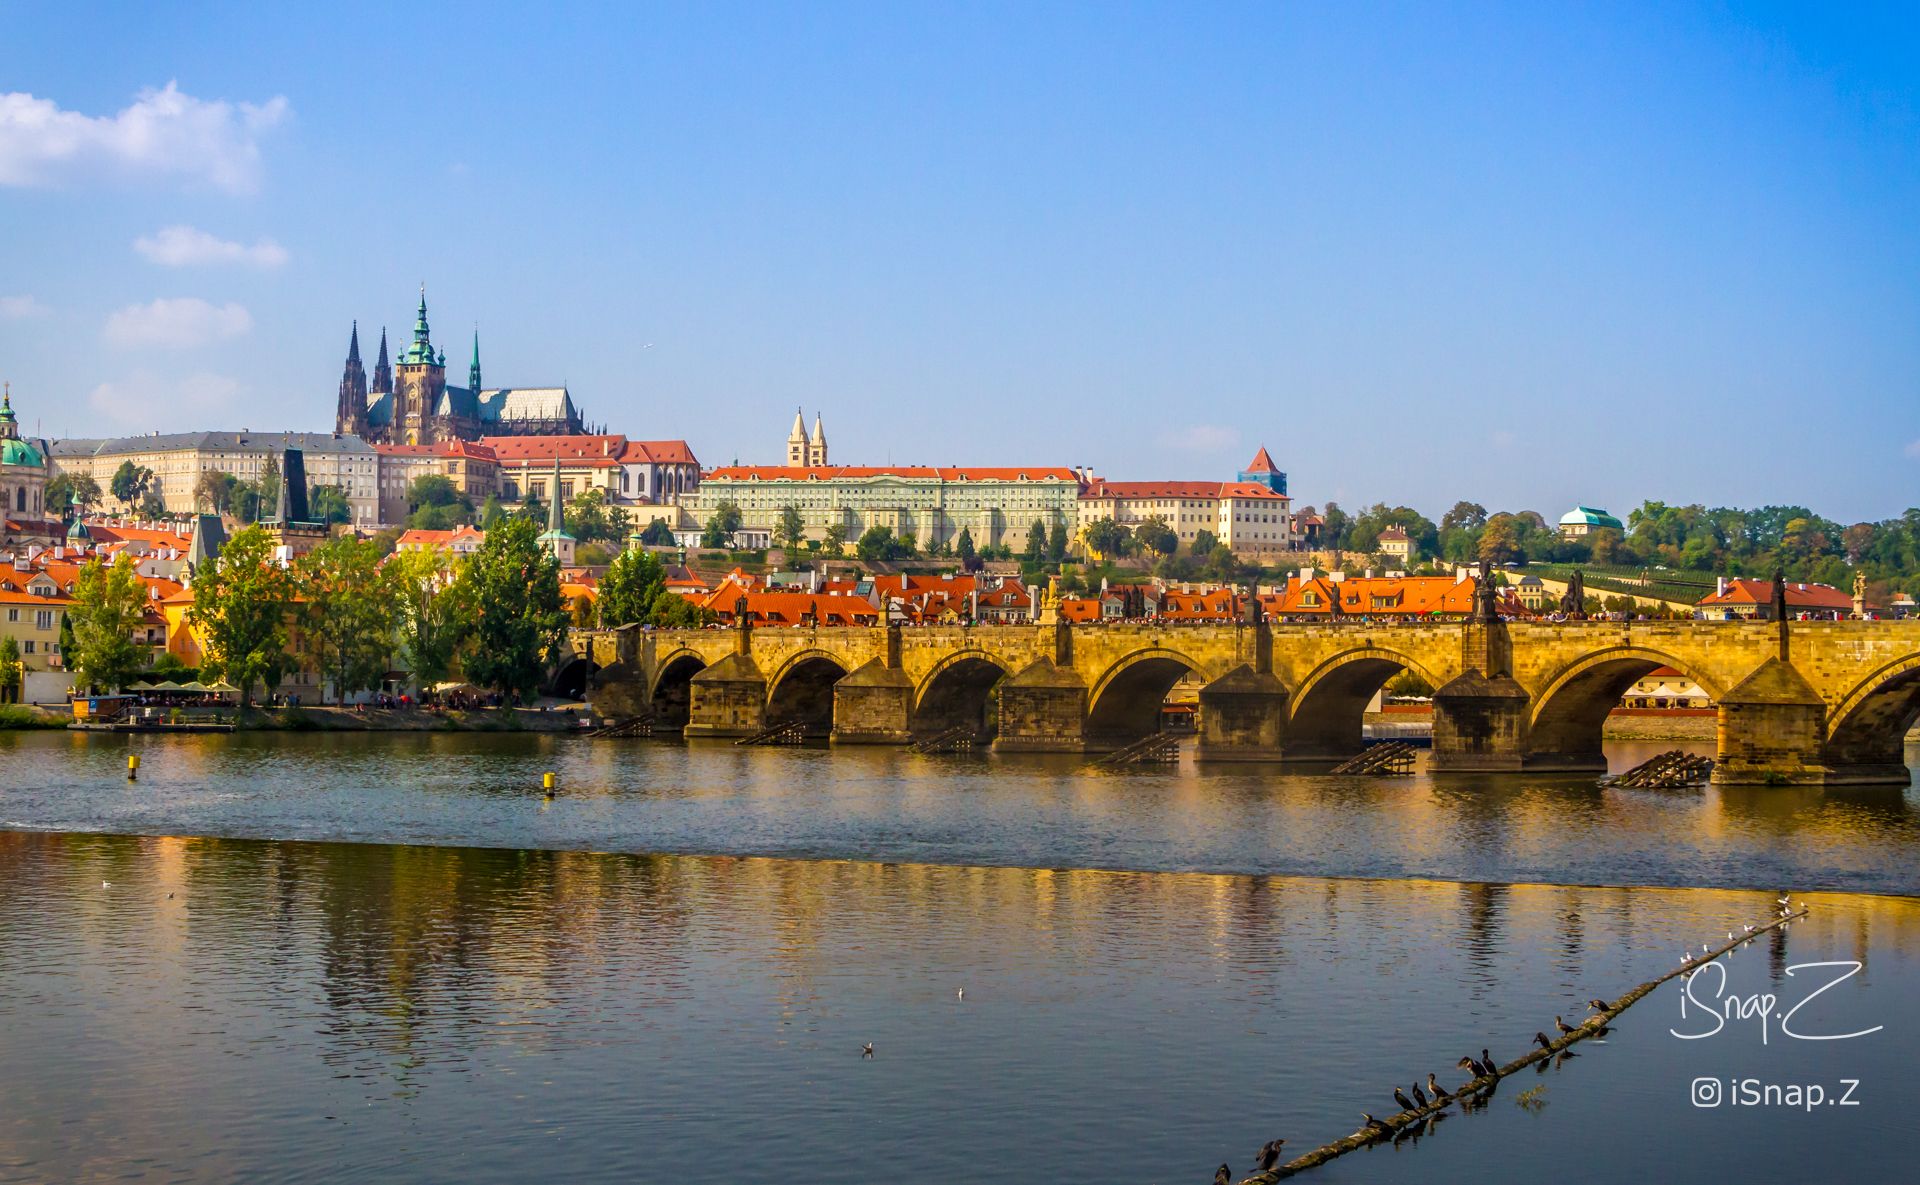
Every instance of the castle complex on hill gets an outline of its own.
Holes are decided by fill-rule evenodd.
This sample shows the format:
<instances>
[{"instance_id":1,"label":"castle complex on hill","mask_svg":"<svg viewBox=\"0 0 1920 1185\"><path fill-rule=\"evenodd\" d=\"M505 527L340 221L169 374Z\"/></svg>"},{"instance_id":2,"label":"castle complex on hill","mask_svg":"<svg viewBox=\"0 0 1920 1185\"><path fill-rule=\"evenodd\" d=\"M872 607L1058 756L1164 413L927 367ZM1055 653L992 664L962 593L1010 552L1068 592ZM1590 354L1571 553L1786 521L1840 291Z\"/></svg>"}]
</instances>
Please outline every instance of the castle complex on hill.
<instances>
[{"instance_id":1,"label":"castle complex on hill","mask_svg":"<svg viewBox=\"0 0 1920 1185\"><path fill-rule=\"evenodd\" d=\"M451 387L446 384L446 355L431 343L423 285L411 344L400 354L397 365L390 364L384 328L370 387L361 359L355 322L340 387L335 431L357 436L373 444L427 445L456 440L471 441L486 436L575 436L587 431L566 387L483 389L476 331L467 387Z\"/></svg>"}]
</instances>

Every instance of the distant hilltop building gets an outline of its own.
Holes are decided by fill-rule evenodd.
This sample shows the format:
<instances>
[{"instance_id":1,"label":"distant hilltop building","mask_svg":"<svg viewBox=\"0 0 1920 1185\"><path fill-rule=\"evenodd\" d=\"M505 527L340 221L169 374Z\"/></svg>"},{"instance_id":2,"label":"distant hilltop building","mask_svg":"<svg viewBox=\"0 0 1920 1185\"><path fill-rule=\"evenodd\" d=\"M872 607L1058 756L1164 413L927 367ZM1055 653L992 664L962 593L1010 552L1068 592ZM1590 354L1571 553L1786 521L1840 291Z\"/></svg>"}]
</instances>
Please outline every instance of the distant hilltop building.
<instances>
[{"instance_id":1,"label":"distant hilltop building","mask_svg":"<svg viewBox=\"0 0 1920 1185\"><path fill-rule=\"evenodd\" d=\"M356 322L351 333L349 350L339 389L335 432L359 437L373 444L428 445L451 440L476 440L484 436L578 435L587 430L565 387L484 389L482 383L478 336L475 332L467 387L451 387L446 384L446 356L431 343L423 285L412 343L400 354L397 365L390 364L384 328L370 387L361 361Z\"/></svg>"},{"instance_id":2,"label":"distant hilltop building","mask_svg":"<svg viewBox=\"0 0 1920 1185\"><path fill-rule=\"evenodd\" d=\"M8 385L0 395L0 541L12 541L57 536L58 526L48 521L44 504L46 487L52 475L47 441L30 440L21 436Z\"/></svg>"},{"instance_id":3,"label":"distant hilltop building","mask_svg":"<svg viewBox=\"0 0 1920 1185\"><path fill-rule=\"evenodd\" d=\"M1565 538L1584 537L1601 528L1624 532L1624 526L1621 520L1604 510L1583 506L1578 506L1561 517L1559 523L1559 534Z\"/></svg>"}]
</instances>

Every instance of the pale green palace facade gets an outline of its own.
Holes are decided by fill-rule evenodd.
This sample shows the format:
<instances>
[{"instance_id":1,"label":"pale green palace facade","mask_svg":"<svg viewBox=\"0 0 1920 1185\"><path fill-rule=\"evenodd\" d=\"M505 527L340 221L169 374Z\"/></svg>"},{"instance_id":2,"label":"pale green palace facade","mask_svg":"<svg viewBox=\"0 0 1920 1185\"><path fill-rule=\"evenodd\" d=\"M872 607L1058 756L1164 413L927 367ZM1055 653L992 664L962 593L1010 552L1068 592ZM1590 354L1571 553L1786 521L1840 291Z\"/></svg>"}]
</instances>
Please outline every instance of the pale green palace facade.
<instances>
[{"instance_id":1,"label":"pale green palace facade","mask_svg":"<svg viewBox=\"0 0 1920 1185\"><path fill-rule=\"evenodd\" d=\"M821 539L833 524L841 524L850 543L874 526L885 526L897 536L911 534L922 547L952 543L965 528L978 548L1004 544L1017 549L1024 547L1033 522L1073 532L1084 476L1070 466L1006 467L874 467L730 466L708 472L694 493L683 497L682 506L695 524L704 523L724 501L740 507L743 528L777 532L787 505L799 510L809 539Z\"/></svg>"}]
</instances>

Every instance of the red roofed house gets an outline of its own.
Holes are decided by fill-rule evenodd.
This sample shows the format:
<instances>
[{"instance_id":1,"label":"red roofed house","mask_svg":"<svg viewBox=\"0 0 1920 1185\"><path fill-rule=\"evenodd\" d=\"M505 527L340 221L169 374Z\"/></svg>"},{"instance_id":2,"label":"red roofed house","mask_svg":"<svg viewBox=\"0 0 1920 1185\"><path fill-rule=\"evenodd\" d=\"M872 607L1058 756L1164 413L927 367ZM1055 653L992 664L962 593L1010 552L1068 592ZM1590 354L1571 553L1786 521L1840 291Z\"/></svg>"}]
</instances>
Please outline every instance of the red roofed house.
<instances>
[{"instance_id":1,"label":"red roofed house","mask_svg":"<svg viewBox=\"0 0 1920 1185\"><path fill-rule=\"evenodd\" d=\"M1773 585L1772 581L1738 578L1720 578L1715 591L1696 604L1694 618L1701 620L1773 620ZM1828 585L1787 582L1786 599L1789 614L1794 617L1821 620L1840 620L1850 617L1854 608L1852 596Z\"/></svg>"},{"instance_id":2,"label":"red roofed house","mask_svg":"<svg viewBox=\"0 0 1920 1185\"><path fill-rule=\"evenodd\" d=\"M563 502L592 487L602 490L608 504L670 505L696 489L700 481L699 465L686 441L636 441L619 434L596 435L484 437L481 442L498 456L502 502L521 503L531 496L545 503L553 500L552 477L556 460L560 466L559 495Z\"/></svg>"},{"instance_id":3,"label":"red roofed house","mask_svg":"<svg viewBox=\"0 0 1920 1185\"><path fill-rule=\"evenodd\" d=\"M1201 530L1239 554L1269 554L1291 550L1295 544L1284 474L1278 471L1263 447L1237 481L1090 481L1082 491L1077 508L1077 532L1104 518L1131 529L1155 516L1165 522L1183 546L1190 547Z\"/></svg>"},{"instance_id":4,"label":"red roofed house","mask_svg":"<svg viewBox=\"0 0 1920 1185\"><path fill-rule=\"evenodd\" d=\"M405 522L412 511L408 496L412 481L423 476L444 476L477 506L488 497L499 494L498 460L493 450L485 445L451 438L431 444L374 444L379 463L379 517L382 524L397 525Z\"/></svg>"}]
</instances>

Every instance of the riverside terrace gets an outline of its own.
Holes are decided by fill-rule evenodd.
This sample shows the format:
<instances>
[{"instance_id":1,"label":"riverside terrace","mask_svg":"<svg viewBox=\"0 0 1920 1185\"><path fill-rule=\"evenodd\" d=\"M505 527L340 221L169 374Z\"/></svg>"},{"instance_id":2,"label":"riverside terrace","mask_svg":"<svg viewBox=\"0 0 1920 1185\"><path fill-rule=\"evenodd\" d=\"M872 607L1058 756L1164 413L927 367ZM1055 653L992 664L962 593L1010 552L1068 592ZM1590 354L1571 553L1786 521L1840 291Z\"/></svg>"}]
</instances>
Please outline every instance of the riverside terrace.
<instances>
[{"instance_id":1,"label":"riverside terrace","mask_svg":"<svg viewBox=\"0 0 1920 1185\"><path fill-rule=\"evenodd\" d=\"M1160 705L1174 683L1192 671L1201 676L1199 760L1336 762L1361 750L1364 706L1395 672L1409 668L1434 686L1433 768L1441 770L1604 770L1601 725L1628 685L1656 667L1674 667L1695 679L1720 707L1715 781L1731 784L1905 784L1904 734L1920 714L1920 622L1508 622L1478 611L1465 622L1426 623L1036 624L954 626L582 631L574 635L575 656L560 674L586 686L594 708L610 719L646 718L691 737L738 738L790 722L834 743L905 743L965 726L991 737L1000 752L1097 752L1120 748L1156 730Z\"/></svg>"}]
</instances>

